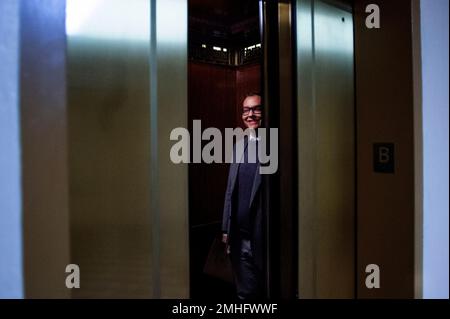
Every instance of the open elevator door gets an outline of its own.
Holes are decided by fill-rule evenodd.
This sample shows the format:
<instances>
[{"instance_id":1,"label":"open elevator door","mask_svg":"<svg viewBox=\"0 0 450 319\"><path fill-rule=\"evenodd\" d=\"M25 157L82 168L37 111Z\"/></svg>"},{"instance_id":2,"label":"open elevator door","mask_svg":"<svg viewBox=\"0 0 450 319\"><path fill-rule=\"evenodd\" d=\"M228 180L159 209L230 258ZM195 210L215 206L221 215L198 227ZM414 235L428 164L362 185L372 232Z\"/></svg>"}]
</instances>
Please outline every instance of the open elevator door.
<instances>
[{"instance_id":1,"label":"open elevator door","mask_svg":"<svg viewBox=\"0 0 450 319\"><path fill-rule=\"evenodd\" d=\"M263 90L265 109L266 127L279 128L279 168L277 174L265 177L265 198L267 242L267 296L271 298L355 298L355 220L355 118L354 85L353 22L352 6L347 1L298 0L294 1L260 1L261 21L264 53L263 76Z\"/></svg>"}]
</instances>

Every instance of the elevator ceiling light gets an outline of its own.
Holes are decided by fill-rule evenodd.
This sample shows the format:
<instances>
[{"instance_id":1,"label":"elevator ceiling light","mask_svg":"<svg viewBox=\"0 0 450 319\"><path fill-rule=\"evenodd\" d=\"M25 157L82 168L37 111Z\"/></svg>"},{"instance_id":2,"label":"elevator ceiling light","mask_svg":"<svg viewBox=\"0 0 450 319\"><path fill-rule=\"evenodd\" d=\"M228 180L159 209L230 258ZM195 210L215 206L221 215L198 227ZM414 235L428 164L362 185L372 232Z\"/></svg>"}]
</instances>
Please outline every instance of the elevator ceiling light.
<instances>
[{"instance_id":1,"label":"elevator ceiling light","mask_svg":"<svg viewBox=\"0 0 450 319\"><path fill-rule=\"evenodd\" d=\"M245 48L243 49L245 50L252 50L256 48L261 47L261 44L256 44L254 45L249 46Z\"/></svg>"}]
</instances>

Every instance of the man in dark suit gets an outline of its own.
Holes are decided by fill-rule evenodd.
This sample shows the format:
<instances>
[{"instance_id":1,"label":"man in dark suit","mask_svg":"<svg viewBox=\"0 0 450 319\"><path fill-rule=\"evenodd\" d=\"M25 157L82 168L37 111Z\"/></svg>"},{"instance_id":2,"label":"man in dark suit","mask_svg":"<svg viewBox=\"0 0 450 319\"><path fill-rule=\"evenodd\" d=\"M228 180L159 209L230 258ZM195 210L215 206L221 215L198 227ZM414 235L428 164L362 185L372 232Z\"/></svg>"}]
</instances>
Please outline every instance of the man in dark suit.
<instances>
[{"instance_id":1,"label":"man in dark suit","mask_svg":"<svg viewBox=\"0 0 450 319\"><path fill-rule=\"evenodd\" d=\"M250 135L236 142L235 149L243 149L244 151L240 159L235 157L230 166L227 188L225 198L222 228L223 234L222 240L226 245L230 254L238 299L257 299L264 297L263 252L264 242L263 227L261 188L261 176L259 170L260 164L256 155L256 163L248 159L248 154L253 150L258 150L258 138L255 131L260 127L262 119L262 113L261 98L259 94L253 93L248 95L243 101L242 118L246 127L251 129Z\"/></svg>"}]
</instances>

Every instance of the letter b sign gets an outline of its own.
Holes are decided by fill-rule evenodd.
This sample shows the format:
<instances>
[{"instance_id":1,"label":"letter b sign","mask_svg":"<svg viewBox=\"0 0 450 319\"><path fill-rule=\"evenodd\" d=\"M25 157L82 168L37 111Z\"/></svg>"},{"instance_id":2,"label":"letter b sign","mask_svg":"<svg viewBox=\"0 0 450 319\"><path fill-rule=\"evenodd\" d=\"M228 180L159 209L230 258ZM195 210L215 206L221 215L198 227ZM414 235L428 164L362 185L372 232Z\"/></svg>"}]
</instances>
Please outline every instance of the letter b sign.
<instances>
[{"instance_id":1,"label":"letter b sign","mask_svg":"<svg viewBox=\"0 0 450 319\"><path fill-rule=\"evenodd\" d=\"M388 173L392 174L395 173L395 156L394 158L395 153L394 144L392 143L375 143L373 149L373 159L374 171L377 173Z\"/></svg>"}]
</instances>

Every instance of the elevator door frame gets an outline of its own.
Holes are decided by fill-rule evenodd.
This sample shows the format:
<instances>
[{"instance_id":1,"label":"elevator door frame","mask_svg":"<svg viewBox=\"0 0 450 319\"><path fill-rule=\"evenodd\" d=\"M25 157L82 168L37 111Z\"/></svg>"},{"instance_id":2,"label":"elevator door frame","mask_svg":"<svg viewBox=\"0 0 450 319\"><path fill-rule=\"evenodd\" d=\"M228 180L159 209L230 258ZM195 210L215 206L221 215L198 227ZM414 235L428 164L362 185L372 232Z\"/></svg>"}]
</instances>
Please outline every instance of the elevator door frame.
<instances>
[{"instance_id":1,"label":"elevator door frame","mask_svg":"<svg viewBox=\"0 0 450 319\"><path fill-rule=\"evenodd\" d=\"M293 87L294 63L293 56L294 48L293 35L291 26L292 18L292 6L290 1L260 1L261 33L263 52L263 65L262 80L265 127L279 129L279 162L277 174L263 176L264 185L263 192L263 208L266 218L265 228L266 232L266 294L269 299L293 299L298 297L297 286L297 250L297 203L295 199L297 191L296 164L297 160L295 148L297 138L296 133L296 115L294 106L295 98Z\"/></svg>"}]
</instances>

